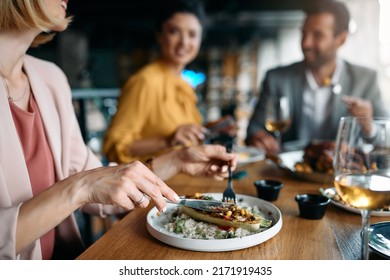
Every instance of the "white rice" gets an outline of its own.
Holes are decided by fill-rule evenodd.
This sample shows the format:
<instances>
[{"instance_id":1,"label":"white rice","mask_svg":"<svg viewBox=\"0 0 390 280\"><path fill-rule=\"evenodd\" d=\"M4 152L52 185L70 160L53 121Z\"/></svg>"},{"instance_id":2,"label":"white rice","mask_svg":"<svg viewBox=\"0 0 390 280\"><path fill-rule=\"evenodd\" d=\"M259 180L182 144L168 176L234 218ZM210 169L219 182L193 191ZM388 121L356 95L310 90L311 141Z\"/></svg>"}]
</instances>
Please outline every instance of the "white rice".
<instances>
[{"instance_id":1,"label":"white rice","mask_svg":"<svg viewBox=\"0 0 390 280\"><path fill-rule=\"evenodd\" d=\"M264 228L261 228L257 231L249 231L245 229L239 228L234 229L224 230L220 228L216 225L205 222L195 220L190 217L186 214L181 212L179 207L177 208L172 208L161 214L160 219L161 224L164 229L171 233L177 234L180 237L195 239L217 239L238 238L246 236L255 234L265 230ZM252 207L239 205L242 208L246 208L255 215L264 216L256 206Z\"/></svg>"}]
</instances>

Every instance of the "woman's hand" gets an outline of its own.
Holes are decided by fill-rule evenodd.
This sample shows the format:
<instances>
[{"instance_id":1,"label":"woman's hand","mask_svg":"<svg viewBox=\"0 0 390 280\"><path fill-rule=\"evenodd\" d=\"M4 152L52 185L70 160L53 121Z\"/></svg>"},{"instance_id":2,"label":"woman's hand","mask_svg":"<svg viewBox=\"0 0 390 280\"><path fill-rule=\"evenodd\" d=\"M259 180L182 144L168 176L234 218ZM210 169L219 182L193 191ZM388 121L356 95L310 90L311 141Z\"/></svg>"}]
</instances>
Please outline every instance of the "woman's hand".
<instances>
[{"instance_id":1,"label":"woman's hand","mask_svg":"<svg viewBox=\"0 0 390 280\"><path fill-rule=\"evenodd\" d=\"M238 157L235 153L227 153L226 148L220 145L201 145L203 146L185 148L179 156L181 163L181 172L183 172L195 176L207 176L212 177L217 180L222 180L228 176L228 166L229 164L234 171L237 165Z\"/></svg>"},{"instance_id":2,"label":"woman's hand","mask_svg":"<svg viewBox=\"0 0 390 280\"><path fill-rule=\"evenodd\" d=\"M207 129L199 125L191 124L187 124L189 125L183 125L179 127L178 128L172 136L168 137L167 142L170 147L179 145L188 146L194 145L198 145L204 140Z\"/></svg>"},{"instance_id":3,"label":"woman's hand","mask_svg":"<svg viewBox=\"0 0 390 280\"><path fill-rule=\"evenodd\" d=\"M198 146L185 147L179 150L172 151L153 160L153 168L154 172L164 179L167 179L179 173L186 173L195 176L205 176L212 177L217 180L222 180L228 176L228 165L230 165L233 171L237 165L238 156L233 153L227 153L225 147L220 145L202 145Z\"/></svg>"},{"instance_id":4,"label":"woman's hand","mask_svg":"<svg viewBox=\"0 0 390 280\"><path fill-rule=\"evenodd\" d=\"M58 182L49 188L23 203L20 207L17 225L16 240L16 254L20 252L48 231L59 224L77 209L85 205L95 204L112 205L112 211L118 212L115 208L120 207L128 211L134 209L134 207L147 207L150 198L161 212L165 211L166 203L164 197L172 201L176 201L180 199L175 192L171 189L158 177L139 161L116 166L104 167L77 173L65 179Z\"/></svg>"},{"instance_id":5,"label":"woman's hand","mask_svg":"<svg viewBox=\"0 0 390 280\"><path fill-rule=\"evenodd\" d=\"M156 175L140 162L136 161L130 163L116 166L104 167L80 173L68 178L67 180L73 180L73 183L81 186L80 196L82 205L89 203L96 203L107 204L121 207L127 210L131 210L135 207L147 207L149 203L150 198L160 211L164 211L166 206L165 197L174 202L179 199L178 195L171 189Z\"/></svg>"}]
</instances>

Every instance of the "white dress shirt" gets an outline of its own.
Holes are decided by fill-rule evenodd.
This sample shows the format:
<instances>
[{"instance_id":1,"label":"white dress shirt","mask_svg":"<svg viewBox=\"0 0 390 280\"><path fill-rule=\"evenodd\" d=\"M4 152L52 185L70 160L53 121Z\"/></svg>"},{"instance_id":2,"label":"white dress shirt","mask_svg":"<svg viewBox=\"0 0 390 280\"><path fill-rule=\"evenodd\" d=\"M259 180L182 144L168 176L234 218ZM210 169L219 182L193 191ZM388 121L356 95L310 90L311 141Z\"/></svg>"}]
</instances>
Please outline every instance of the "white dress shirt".
<instances>
[{"instance_id":1,"label":"white dress shirt","mask_svg":"<svg viewBox=\"0 0 390 280\"><path fill-rule=\"evenodd\" d=\"M301 123L299 130L299 139L303 141L308 141L318 139L329 139L328 132L330 131L325 128L330 119L332 112L332 107L333 95L339 93L341 90L339 82L340 76L344 63L341 59L337 59L334 73L331 79L331 83L328 85L318 85L313 75L309 69L306 70L306 85L304 89L303 96Z\"/></svg>"}]
</instances>

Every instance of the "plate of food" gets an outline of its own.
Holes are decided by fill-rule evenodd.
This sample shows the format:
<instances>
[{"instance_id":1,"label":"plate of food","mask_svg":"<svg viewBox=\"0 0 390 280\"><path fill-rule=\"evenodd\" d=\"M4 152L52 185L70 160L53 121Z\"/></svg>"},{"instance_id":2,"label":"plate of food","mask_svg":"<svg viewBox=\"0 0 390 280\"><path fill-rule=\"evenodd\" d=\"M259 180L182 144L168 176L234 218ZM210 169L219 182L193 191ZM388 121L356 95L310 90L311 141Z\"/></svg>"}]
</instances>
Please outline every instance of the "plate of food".
<instances>
[{"instance_id":1,"label":"plate of food","mask_svg":"<svg viewBox=\"0 0 390 280\"><path fill-rule=\"evenodd\" d=\"M246 146L234 146L233 148L234 152L238 154L238 165L242 165L259 161L264 160L266 155L265 151L262 149Z\"/></svg>"},{"instance_id":2,"label":"plate of food","mask_svg":"<svg viewBox=\"0 0 390 280\"><path fill-rule=\"evenodd\" d=\"M291 173L295 176L312 182L323 183L333 183L334 178L333 173L333 167L334 141L325 141L323 142L314 142L309 144L302 150L285 152L278 155L278 165L283 169Z\"/></svg>"},{"instance_id":3,"label":"plate of food","mask_svg":"<svg viewBox=\"0 0 390 280\"><path fill-rule=\"evenodd\" d=\"M357 213L355 214L360 214L360 210L351 206L343 201L337 193L335 188L333 187L329 187L331 188L322 189L321 187L320 191L323 195L330 198L331 199L331 203L350 212ZM371 211L371 216L390 216L390 205L379 210L373 211Z\"/></svg>"},{"instance_id":4,"label":"plate of food","mask_svg":"<svg viewBox=\"0 0 390 280\"><path fill-rule=\"evenodd\" d=\"M172 205L167 205L167 211L160 213L155 207L150 210L147 216L147 230L156 239L171 246L187 250L210 252L217 252L238 250L251 247L262 243L274 237L280 230L282 226L282 216L280 211L276 206L271 203L256 197L237 194L237 208L229 210L233 213L224 212L212 214L194 210L187 207ZM203 195L211 199L218 200L222 199L222 193L208 193ZM230 222L225 224L224 220ZM227 219L226 216L231 217Z\"/></svg>"},{"instance_id":5,"label":"plate of food","mask_svg":"<svg viewBox=\"0 0 390 280\"><path fill-rule=\"evenodd\" d=\"M390 259L390 222L381 222L370 225L369 229L369 247L374 251L384 257Z\"/></svg>"}]
</instances>

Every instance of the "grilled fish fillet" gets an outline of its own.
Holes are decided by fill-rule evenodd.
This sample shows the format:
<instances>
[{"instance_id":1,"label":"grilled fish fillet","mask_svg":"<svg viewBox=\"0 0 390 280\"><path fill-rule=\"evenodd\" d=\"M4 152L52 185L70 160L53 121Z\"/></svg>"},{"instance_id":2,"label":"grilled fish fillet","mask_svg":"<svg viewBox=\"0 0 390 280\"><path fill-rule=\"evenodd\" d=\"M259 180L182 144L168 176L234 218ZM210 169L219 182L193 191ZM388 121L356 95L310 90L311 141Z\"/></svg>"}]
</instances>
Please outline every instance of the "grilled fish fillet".
<instances>
[{"instance_id":1,"label":"grilled fish fillet","mask_svg":"<svg viewBox=\"0 0 390 280\"><path fill-rule=\"evenodd\" d=\"M237 228L241 228L245 229L249 231L256 231L260 229L260 227L269 227L272 223L272 221L259 216L256 216L252 214L247 212L247 210L241 211L244 209L232 209L230 210L226 209L219 212L208 212L197 210L184 206L180 208L182 212L188 215L193 219L207 222L221 226L225 226ZM232 212L229 216L228 211ZM240 214L244 212L244 215Z\"/></svg>"}]
</instances>

